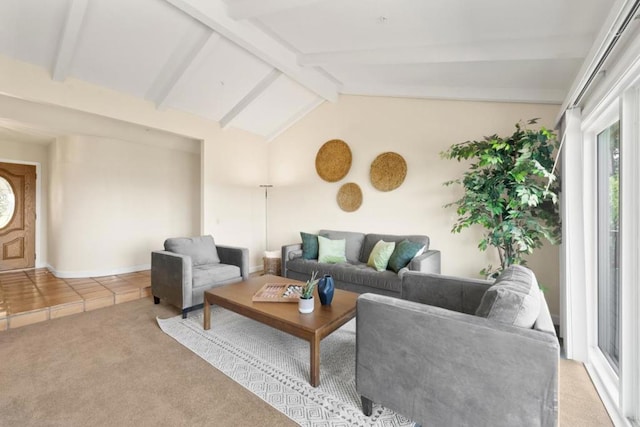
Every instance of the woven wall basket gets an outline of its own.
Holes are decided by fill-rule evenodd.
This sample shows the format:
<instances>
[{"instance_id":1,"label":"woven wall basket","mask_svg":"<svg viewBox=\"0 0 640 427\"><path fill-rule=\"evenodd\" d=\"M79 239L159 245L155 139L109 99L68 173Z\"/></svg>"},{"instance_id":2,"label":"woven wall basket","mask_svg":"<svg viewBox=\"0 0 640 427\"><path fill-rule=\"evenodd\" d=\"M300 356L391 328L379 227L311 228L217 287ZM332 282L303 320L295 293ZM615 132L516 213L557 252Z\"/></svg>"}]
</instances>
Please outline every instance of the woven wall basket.
<instances>
[{"instance_id":1,"label":"woven wall basket","mask_svg":"<svg viewBox=\"0 0 640 427\"><path fill-rule=\"evenodd\" d=\"M407 170L406 162L402 156L393 152L386 152L381 154L372 162L370 170L370 179L373 186L380 191L390 191L399 187L403 182L406 176Z\"/></svg>"},{"instance_id":2,"label":"woven wall basket","mask_svg":"<svg viewBox=\"0 0 640 427\"><path fill-rule=\"evenodd\" d=\"M340 208L344 211L348 212L352 212L356 210L361 206L363 197L362 196L362 192L359 186L355 183L346 183L340 187L337 197L337 201Z\"/></svg>"},{"instance_id":3,"label":"woven wall basket","mask_svg":"<svg viewBox=\"0 0 640 427\"><path fill-rule=\"evenodd\" d=\"M318 175L324 180L330 182L334 182L338 181L346 176L350 169L352 160L352 155L349 146L342 140L335 139L326 142L319 150L317 154L315 164Z\"/></svg>"}]
</instances>

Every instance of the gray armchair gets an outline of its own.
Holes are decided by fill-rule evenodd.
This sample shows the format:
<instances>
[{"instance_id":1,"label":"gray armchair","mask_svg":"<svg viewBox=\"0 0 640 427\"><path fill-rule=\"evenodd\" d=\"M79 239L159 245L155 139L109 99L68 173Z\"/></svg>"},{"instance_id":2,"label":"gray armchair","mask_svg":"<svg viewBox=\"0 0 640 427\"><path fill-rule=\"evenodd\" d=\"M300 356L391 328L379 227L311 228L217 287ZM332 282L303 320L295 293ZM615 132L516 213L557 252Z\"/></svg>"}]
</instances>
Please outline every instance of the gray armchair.
<instances>
[{"instance_id":1,"label":"gray armchair","mask_svg":"<svg viewBox=\"0 0 640 427\"><path fill-rule=\"evenodd\" d=\"M236 247L216 245L211 235L188 238L169 238L164 243L165 251L153 251L151 255L151 286L154 303L158 304L163 299L182 310L182 315L185 319L189 311L202 307L204 299L204 292L212 287L247 280L249 272L249 249Z\"/></svg>"},{"instance_id":2,"label":"gray armchair","mask_svg":"<svg viewBox=\"0 0 640 427\"><path fill-rule=\"evenodd\" d=\"M519 266L509 271L491 287L492 282L410 272L403 276L402 299L365 293L357 300L356 387L361 397L365 415L371 415L374 402L394 410L426 426L556 426L558 411L557 405L559 345L545 299L530 271ZM527 274L534 280L529 291L525 289L514 299L513 290L522 291L521 285ZM499 307L506 303L516 310ZM523 313L522 306L529 312Z\"/></svg>"}]
</instances>

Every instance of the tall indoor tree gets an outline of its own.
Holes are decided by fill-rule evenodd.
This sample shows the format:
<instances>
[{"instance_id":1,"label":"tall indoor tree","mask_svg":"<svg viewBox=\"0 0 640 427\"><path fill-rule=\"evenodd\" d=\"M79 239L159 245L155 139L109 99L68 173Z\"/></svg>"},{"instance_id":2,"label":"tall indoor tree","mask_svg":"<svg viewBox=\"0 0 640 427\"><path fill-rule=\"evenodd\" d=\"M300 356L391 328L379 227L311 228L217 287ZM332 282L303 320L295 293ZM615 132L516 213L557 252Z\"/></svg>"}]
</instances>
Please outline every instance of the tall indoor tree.
<instances>
[{"instance_id":1,"label":"tall indoor tree","mask_svg":"<svg viewBox=\"0 0 640 427\"><path fill-rule=\"evenodd\" d=\"M506 137L494 135L475 141L468 141L454 145L440 155L444 158L470 162L470 166L462 178L446 182L445 185L462 184L464 191L463 197L445 207L456 206L458 218L452 229L455 234L476 224L484 228L483 236L478 246L484 252L489 246L496 248L500 259L500 266L495 268L490 265L480 273L487 277L494 277L511 264L525 264L524 257L543 245L545 239L555 245L560 238L560 223L558 205L559 184L554 173L554 155L558 146L556 135L543 127L533 130L526 126L537 124L537 119L531 119L525 124L516 122L514 134Z\"/></svg>"}]
</instances>

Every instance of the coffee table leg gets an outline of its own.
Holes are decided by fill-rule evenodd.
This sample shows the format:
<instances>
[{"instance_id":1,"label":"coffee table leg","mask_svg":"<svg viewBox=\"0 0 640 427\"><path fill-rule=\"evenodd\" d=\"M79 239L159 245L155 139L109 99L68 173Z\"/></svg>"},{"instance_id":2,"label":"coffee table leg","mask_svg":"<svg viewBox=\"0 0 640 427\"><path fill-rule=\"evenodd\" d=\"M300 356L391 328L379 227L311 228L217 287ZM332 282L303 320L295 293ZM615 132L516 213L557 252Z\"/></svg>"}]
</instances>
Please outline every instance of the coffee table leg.
<instances>
[{"instance_id":1,"label":"coffee table leg","mask_svg":"<svg viewBox=\"0 0 640 427\"><path fill-rule=\"evenodd\" d=\"M318 335L315 335L310 342L310 383L313 387L317 387L320 382L320 340Z\"/></svg>"},{"instance_id":2,"label":"coffee table leg","mask_svg":"<svg viewBox=\"0 0 640 427\"><path fill-rule=\"evenodd\" d=\"M211 308L211 306L205 294L204 303L203 313L204 315L204 322L203 329L205 330L209 330L210 328Z\"/></svg>"}]
</instances>

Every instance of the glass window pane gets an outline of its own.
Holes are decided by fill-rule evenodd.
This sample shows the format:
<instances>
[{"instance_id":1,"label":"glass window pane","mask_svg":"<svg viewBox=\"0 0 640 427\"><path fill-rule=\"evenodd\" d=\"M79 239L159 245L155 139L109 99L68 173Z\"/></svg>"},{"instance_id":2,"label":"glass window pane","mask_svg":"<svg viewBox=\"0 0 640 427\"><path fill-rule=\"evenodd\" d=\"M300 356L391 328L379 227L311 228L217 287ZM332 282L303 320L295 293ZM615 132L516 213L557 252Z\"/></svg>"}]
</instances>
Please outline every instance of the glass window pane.
<instances>
[{"instance_id":1,"label":"glass window pane","mask_svg":"<svg viewBox=\"0 0 640 427\"><path fill-rule=\"evenodd\" d=\"M620 304L619 291L620 287L619 278L619 205L620 125L618 121L597 135L598 163L598 311L598 346L617 373L619 362L619 337L620 323L619 312Z\"/></svg>"},{"instance_id":2,"label":"glass window pane","mask_svg":"<svg viewBox=\"0 0 640 427\"><path fill-rule=\"evenodd\" d=\"M0 229L4 228L10 221L13 216L15 208L15 198L13 190L9 182L4 178L0 176Z\"/></svg>"}]
</instances>

